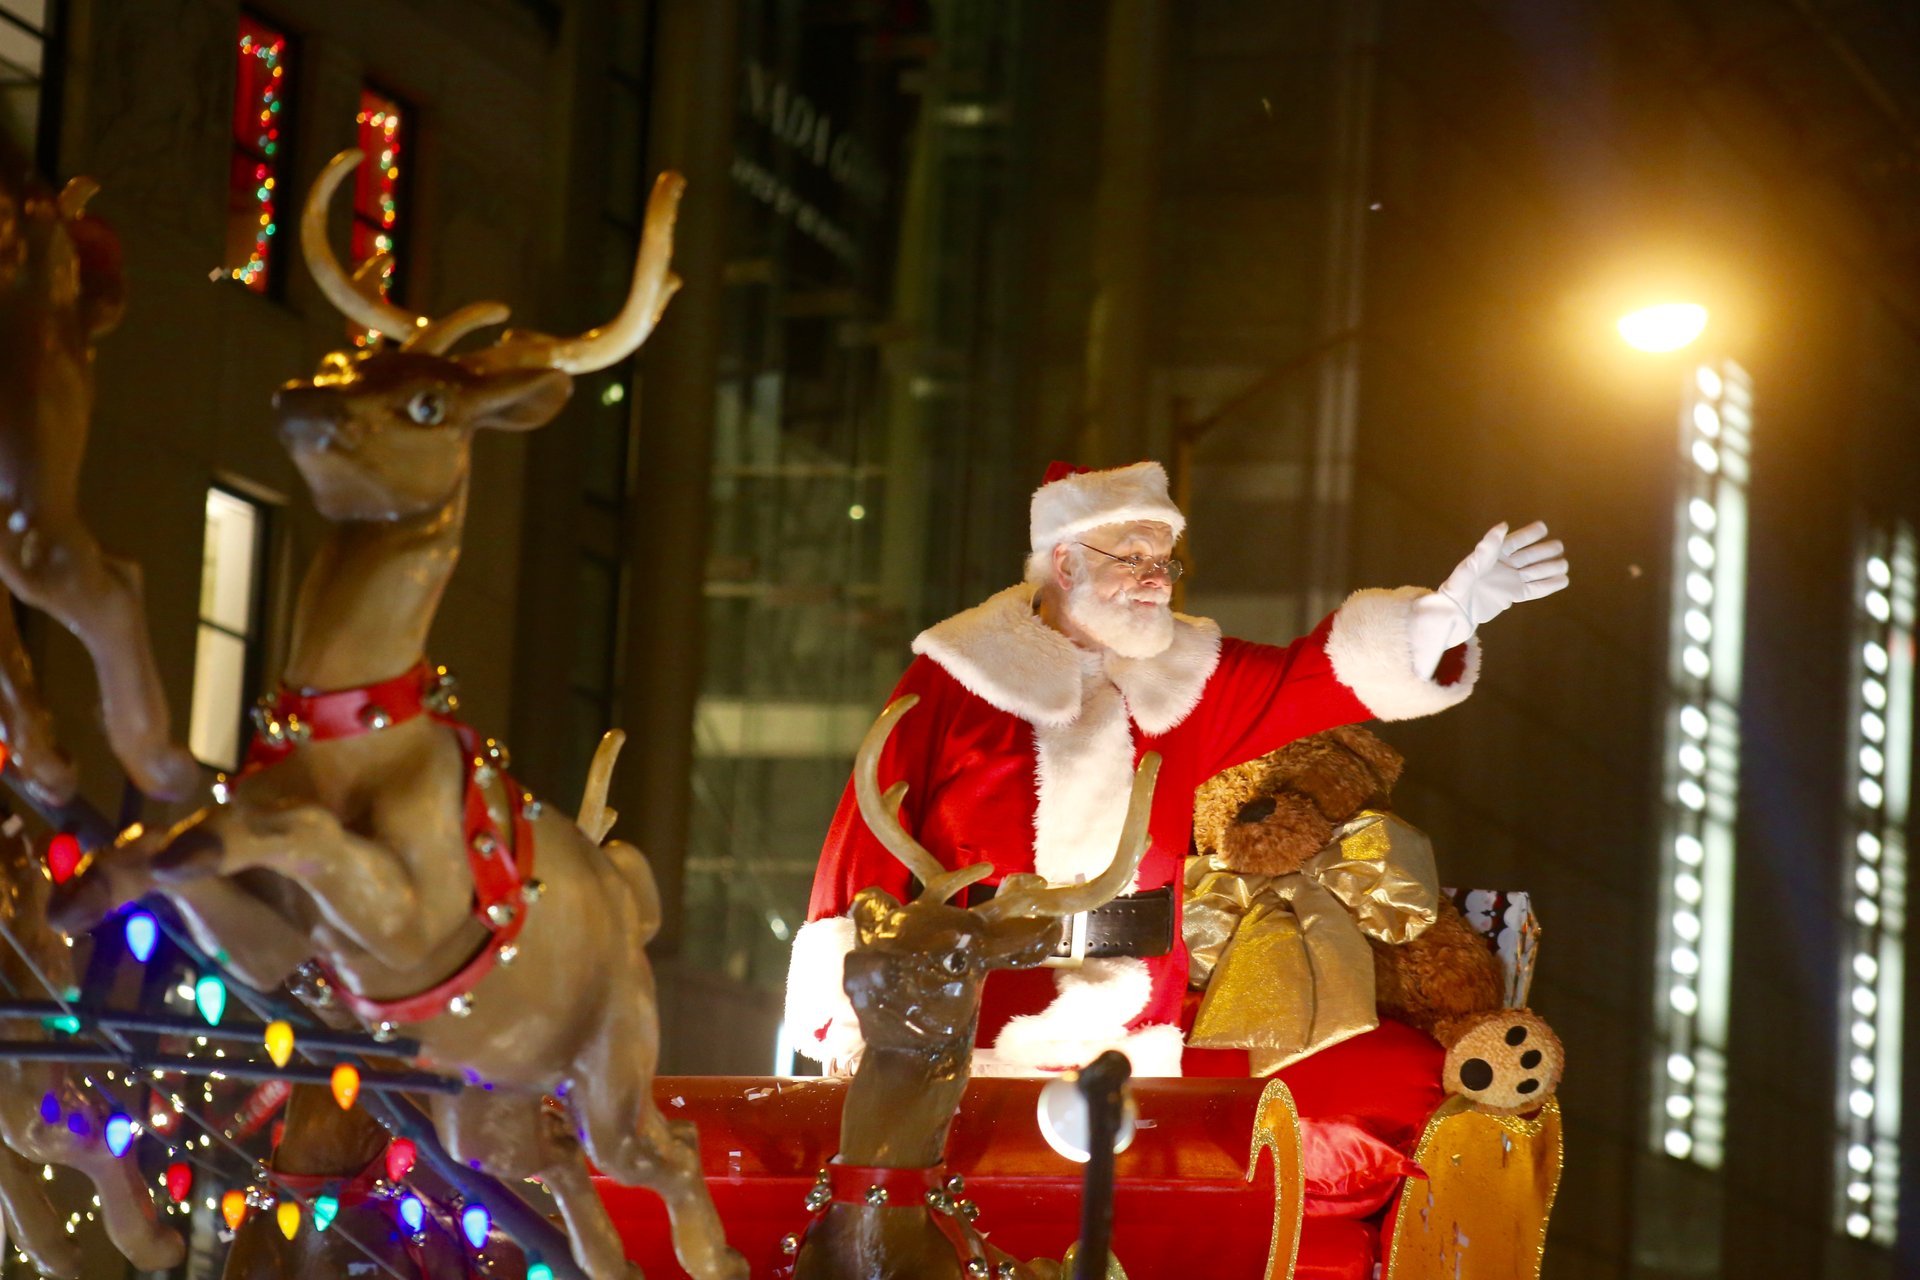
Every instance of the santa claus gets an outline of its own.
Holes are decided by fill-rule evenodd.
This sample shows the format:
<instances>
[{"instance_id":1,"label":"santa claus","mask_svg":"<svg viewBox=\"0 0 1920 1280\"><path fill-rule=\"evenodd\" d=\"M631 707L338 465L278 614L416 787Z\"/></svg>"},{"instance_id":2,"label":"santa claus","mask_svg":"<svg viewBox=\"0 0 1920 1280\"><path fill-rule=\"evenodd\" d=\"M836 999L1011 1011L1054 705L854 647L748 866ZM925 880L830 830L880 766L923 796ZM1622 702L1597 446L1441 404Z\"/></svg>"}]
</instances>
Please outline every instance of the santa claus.
<instances>
[{"instance_id":1,"label":"santa claus","mask_svg":"<svg viewBox=\"0 0 1920 1280\"><path fill-rule=\"evenodd\" d=\"M1189 850L1195 788L1221 770L1337 724L1429 716L1467 698L1478 674L1477 627L1515 603L1555 593L1569 581L1561 547L1538 522L1514 533L1496 525L1438 589L1359 590L1307 635L1284 648L1223 637L1213 621L1173 613L1169 597L1182 565L1170 555L1185 523L1157 462L1096 472L1055 464L1032 500L1026 581L922 632L893 696L918 695L920 705L899 723L879 761L879 784L908 783L901 821L949 869L988 861L996 874L967 892L976 903L1009 873L1036 872L1055 884L1096 876L1115 854L1135 762L1149 750L1163 757L1150 818L1151 843L1130 893L1074 921L1052 967L995 974L986 986L974 1070L988 1074L1046 1073L1077 1067L1109 1047L1126 1051L1138 1076L1180 1075L1188 963L1178 926L1183 862ZM876 885L905 900L910 873L866 829L850 785L830 825L804 926L794 941L787 993L786 1024L799 1049L834 1072L849 1071L861 1052L859 1030L842 988L843 961L856 936L846 911L858 891Z\"/></svg>"}]
</instances>

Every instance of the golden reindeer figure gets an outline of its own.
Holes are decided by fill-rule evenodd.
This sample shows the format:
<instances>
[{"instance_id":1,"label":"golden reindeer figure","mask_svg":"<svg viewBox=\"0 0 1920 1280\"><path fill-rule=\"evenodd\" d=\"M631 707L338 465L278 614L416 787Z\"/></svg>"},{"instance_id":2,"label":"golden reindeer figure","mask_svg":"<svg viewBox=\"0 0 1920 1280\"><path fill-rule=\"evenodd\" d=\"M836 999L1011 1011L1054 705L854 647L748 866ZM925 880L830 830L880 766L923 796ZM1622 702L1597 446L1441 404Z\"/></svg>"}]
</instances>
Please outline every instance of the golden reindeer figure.
<instances>
[{"instance_id":1,"label":"golden reindeer figure","mask_svg":"<svg viewBox=\"0 0 1920 1280\"><path fill-rule=\"evenodd\" d=\"M460 552L475 433L534 430L551 420L569 397L573 376L621 361L646 339L678 283L668 268L681 179L663 174L651 197L629 297L613 322L571 339L515 332L471 354L448 354L465 334L506 319L500 303L471 303L436 321L401 310L368 288L377 266L350 280L326 241L326 202L360 156L343 152L315 183L302 218L303 251L324 293L347 317L396 341L374 352L330 354L313 380L289 384L275 397L276 428L332 528L303 581L283 685L228 801L99 856L65 904L63 923L78 924L154 888L174 901L199 940L254 986L273 989L313 955L333 995L376 1030L404 1027L429 1063L469 1072L489 1086L434 1100L434 1121L449 1152L505 1180L539 1176L560 1203L580 1266L597 1280L629 1275L619 1237L592 1187L583 1155L614 1179L655 1189L667 1202L681 1262L699 1280L745 1277L745 1261L728 1247L701 1173L694 1132L659 1113L649 1092L658 1054L657 1004L644 946L660 925L660 902L646 859L627 843L605 841L604 779L618 741L605 746L579 824L537 803L507 775L504 754L456 720L448 679L423 658L430 625ZM547 1093L564 1098L564 1118L542 1106Z\"/></svg>"}]
</instances>

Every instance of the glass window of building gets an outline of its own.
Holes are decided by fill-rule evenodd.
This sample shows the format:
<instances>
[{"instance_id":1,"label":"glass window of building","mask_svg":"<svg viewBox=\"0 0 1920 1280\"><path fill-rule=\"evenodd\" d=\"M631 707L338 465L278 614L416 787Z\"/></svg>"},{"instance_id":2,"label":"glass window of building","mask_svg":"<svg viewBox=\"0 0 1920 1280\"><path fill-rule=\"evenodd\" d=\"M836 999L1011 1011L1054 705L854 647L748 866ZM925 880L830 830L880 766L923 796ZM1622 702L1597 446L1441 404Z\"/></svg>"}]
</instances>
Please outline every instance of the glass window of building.
<instances>
[{"instance_id":1,"label":"glass window of building","mask_svg":"<svg viewBox=\"0 0 1920 1280\"><path fill-rule=\"evenodd\" d=\"M356 270L377 255L385 255L377 279L382 296L398 296L403 290L405 224L404 215L403 148L411 141L405 125L408 113L401 103L373 86L363 86L356 118L356 145L363 157L353 176L351 255ZM354 336L359 345L368 345L374 335L360 332Z\"/></svg>"},{"instance_id":2,"label":"glass window of building","mask_svg":"<svg viewBox=\"0 0 1920 1280\"><path fill-rule=\"evenodd\" d=\"M50 0L0 0L0 123L23 148L32 149L40 133L42 84L46 71L47 42L52 16Z\"/></svg>"},{"instance_id":3,"label":"glass window of building","mask_svg":"<svg viewBox=\"0 0 1920 1280\"><path fill-rule=\"evenodd\" d=\"M278 216L285 138L290 135L287 101L289 53L287 36L244 12L238 26L225 264L231 277L255 292L265 294L276 286L280 244Z\"/></svg>"},{"instance_id":4,"label":"glass window of building","mask_svg":"<svg viewBox=\"0 0 1920 1280\"><path fill-rule=\"evenodd\" d=\"M188 745L196 758L215 769L230 770L239 765L248 695L258 681L261 656L267 510L263 504L217 485L207 491L198 626Z\"/></svg>"}]
</instances>

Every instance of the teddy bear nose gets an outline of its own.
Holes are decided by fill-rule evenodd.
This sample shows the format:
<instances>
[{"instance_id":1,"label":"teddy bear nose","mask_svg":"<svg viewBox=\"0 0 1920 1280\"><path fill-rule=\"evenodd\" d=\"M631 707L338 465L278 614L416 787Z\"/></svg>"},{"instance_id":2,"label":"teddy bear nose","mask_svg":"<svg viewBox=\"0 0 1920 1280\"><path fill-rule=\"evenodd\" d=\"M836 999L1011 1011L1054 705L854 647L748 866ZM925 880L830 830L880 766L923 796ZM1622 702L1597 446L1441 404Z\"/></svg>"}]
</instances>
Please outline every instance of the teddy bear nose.
<instances>
[{"instance_id":1,"label":"teddy bear nose","mask_svg":"<svg viewBox=\"0 0 1920 1280\"><path fill-rule=\"evenodd\" d=\"M1267 796L1250 801L1237 812L1236 821L1241 824L1252 824L1262 822L1272 815L1277 806L1276 798Z\"/></svg>"}]
</instances>

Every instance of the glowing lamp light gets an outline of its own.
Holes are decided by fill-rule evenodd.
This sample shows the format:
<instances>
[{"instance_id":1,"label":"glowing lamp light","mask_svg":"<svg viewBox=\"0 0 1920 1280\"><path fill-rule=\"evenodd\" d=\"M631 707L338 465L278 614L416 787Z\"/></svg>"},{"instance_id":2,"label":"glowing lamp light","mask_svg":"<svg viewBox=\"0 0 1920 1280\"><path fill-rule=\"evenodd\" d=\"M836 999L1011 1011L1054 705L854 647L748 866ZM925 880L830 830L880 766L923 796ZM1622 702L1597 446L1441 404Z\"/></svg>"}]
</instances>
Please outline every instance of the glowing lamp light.
<instances>
[{"instance_id":1,"label":"glowing lamp light","mask_svg":"<svg viewBox=\"0 0 1920 1280\"><path fill-rule=\"evenodd\" d=\"M157 942L158 931L154 917L144 911L135 911L127 916L124 928L127 945L130 952L138 962L145 964L153 955Z\"/></svg>"},{"instance_id":2,"label":"glowing lamp light","mask_svg":"<svg viewBox=\"0 0 1920 1280\"><path fill-rule=\"evenodd\" d=\"M339 1201L331 1195L321 1195L314 1200L312 1206L312 1215L316 1232L324 1232L331 1226L339 1211Z\"/></svg>"},{"instance_id":3,"label":"glowing lamp light","mask_svg":"<svg viewBox=\"0 0 1920 1280\"><path fill-rule=\"evenodd\" d=\"M415 1143L409 1139L401 1137L394 1139L388 1148L385 1157L385 1167L389 1180L397 1183L407 1176L414 1165L417 1154Z\"/></svg>"},{"instance_id":4,"label":"glowing lamp light","mask_svg":"<svg viewBox=\"0 0 1920 1280\"><path fill-rule=\"evenodd\" d=\"M171 1198L176 1202L184 1202L192 1191L193 1173L191 1166L181 1160L168 1165L164 1173L165 1186Z\"/></svg>"},{"instance_id":5,"label":"glowing lamp light","mask_svg":"<svg viewBox=\"0 0 1920 1280\"><path fill-rule=\"evenodd\" d=\"M266 1026L263 1037L265 1046L270 1058L276 1067L284 1068L290 1059L295 1040L294 1031L285 1020L275 1020Z\"/></svg>"},{"instance_id":6,"label":"glowing lamp light","mask_svg":"<svg viewBox=\"0 0 1920 1280\"><path fill-rule=\"evenodd\" d=\"M82 850L76 837L69 833L61 832L52 837L47 848L46 859L49 871L55 884L63 884L73 876L78 869L82 858Z\"/></svg>"},{"instance_id":7,"label":"glowing lamp light","mask_svg":"<svg viewBox=\"0 0 1920 1280\"><path fill-rule=\"evenodd\" d=\"M462 1232L471 1246L476 1249L481 1248L488 1236L491 1224L489 1212L484 1205L476 1203L468 1205L462 1212L461 1217Z\"/></svg>"},{"instance_id":8,"label":"glowing lamp light","mask_svg":"<svg viewBox=\"0 0 1920 1280\"><path fill-rule=\"evenodd\" d=\"M58 1122L62 1114L60 1102L56 1094L50 1092L42 1096L39 1111L43 1122L51 1126Z\"/></svg>"},{"instance_id":9,"label":"glowing lamp light","mask_svg":"<svg viewBox=\"0 0 1920 1280\"><path fill-rule=\"evenodd\" d=\"M194 992L197 1007L204 1020L210 1025L217 1026L222 1019L227 1001L227 991L221 979L217 975L208 974L200 977L195 983Z\"/></svg>"},{"instance_id":10,"label":"glowing lamp light","mask_svg":"<svg viewBox=\"0 0 1920 1280\"><path fill-rule=\"evenodd\" d=\"M360 1076L358 1070L350 1063L340 1063L333 1069L330 1082L332 1094L338 1105L344 1110L351 1110L360 1089Z\"/></svg>"},{"instance_id":11,"label":"glowing lamp light","mask_svg":"<svg viewBox=\"0 0 1920 1280\"><path fill-rule=\"evenodd\" d=\"M1693 342L1705 329L1708 319L1708 310L1700 304L1673 302L1645 307L1621 317L1616 324L1620 335L1634 349L1649 353L1662 353L1680 350Z\"/></svg>"},{"instance_id":12,"label":"glowing lamp light","mask_svg":"<svg viewBox=\"0 0 1920 1280\"><path fill-rule=\"evenodd\" d=\"M107 1120L105 1127L105 1140L110 1153L117 1158L123 1156L131 1144L133 1137L133 1124L130 1118L124 1114L116 1113Z\"/></svg>"},{"instance_id":13,"label":"glowing lamp light","mask_svg":"<svg viewBox=\"0 0 1920 1280\"><path fill-rule=\"evenodd\" d=\"M223 1195L220 1204L222 1215L230 1230L237 1230L246 1215L247 1207L247 1200L244 1192L234 1188Z\"/></svg>"},{"instance_id":14,"label":"glowing lamp light","mask_svg":"<svg viewBox=\"0 0 1920 1280\"><path fill-rule=\"evenodd\" d=\"M423 1204L417 1196L409 1194L399 1201L399 1216L410 1233L418 1234L423 1228L425 1213Z\"/></svg>"},{"instance_id":15,"label":"glowing lamp light","mask_svg":"<svg viewBox=\"0 0 1920 1280\"><path fill-rule=\"evenodd\" d=\"M298 1204L290 1200L282 1200L276 1208L276 1222L285 1239L292 1241L300 1228L301 1212Z\"/></svg>"},{"instance_id":16,"label":"glowing lamp light","mask_svg":"<svg viewBox=\"0 0 1920 1280\"><path fill-rule=\"evenodd\" d=\"M554 1274L551 1268L543 1262L536 1261L528 1266L525 1280L553 1280Z\"/></svg>"}]
</instances>

